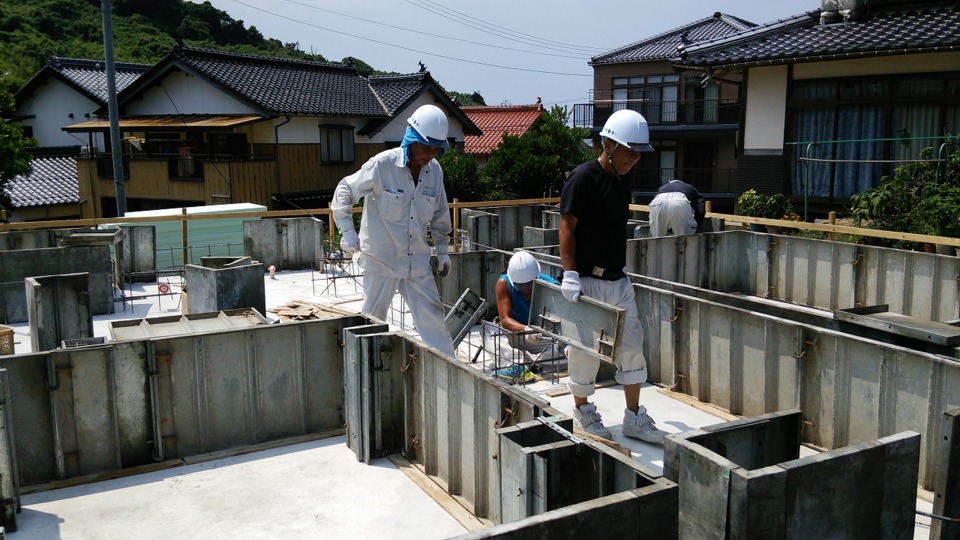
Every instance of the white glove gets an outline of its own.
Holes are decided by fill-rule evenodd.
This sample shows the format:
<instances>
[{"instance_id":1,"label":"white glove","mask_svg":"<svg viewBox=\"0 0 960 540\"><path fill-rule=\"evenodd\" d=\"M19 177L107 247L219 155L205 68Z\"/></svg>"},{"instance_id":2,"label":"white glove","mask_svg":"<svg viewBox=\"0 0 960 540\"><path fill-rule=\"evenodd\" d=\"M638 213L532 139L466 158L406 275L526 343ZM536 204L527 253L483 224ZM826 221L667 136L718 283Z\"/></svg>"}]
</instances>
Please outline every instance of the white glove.
<instances>
[{"instance_id":1,"label":"white glove","mask_svg":"<svg viewBox=\"0 0 960 540\"><path fill-rule=\"evenodd\" d=\"M451 260L448 254L444 253L437 255L438 263L437 273L439 277L443 278L447 276L451 267Z\"/></svg>"},{"instance_id":2,"label":"white glove","mask_svg":"<svg viewBox=\"0 0 960 540\"><path fill-rule=\"evenodd\" d=\"M561 286L561 291L563 295L568 301L577 302L581 293L581 286L580 277L577 271L564 271Z\"/></svg>"},{"instance_id":3,"label":"white glove","mask_svg":"<svg viewBox=\"0 0 960 540\"><path fill-rule=\"evenodd\" d=\"M342 235L340 245L341 249L344 253L351 254L360 250L360 243L358 235L355 230L349 229L342 232Z\"/></svg>"}]
</instances>

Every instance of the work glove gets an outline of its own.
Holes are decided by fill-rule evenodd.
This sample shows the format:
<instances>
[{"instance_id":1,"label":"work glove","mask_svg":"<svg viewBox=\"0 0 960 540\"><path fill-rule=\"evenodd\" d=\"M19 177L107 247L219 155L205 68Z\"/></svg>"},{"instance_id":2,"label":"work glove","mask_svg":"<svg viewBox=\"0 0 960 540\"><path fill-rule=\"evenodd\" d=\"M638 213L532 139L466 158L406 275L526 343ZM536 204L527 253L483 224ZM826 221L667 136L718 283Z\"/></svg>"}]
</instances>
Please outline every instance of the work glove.
<instances>
[{"instance_id":1,"label":"work glove","mask_svg":"<svg viewBox=\"0 0 960 540\"><path fill-rule=\"evenodd\" d=\"M568 301L577 302L581 293L581 286L580 277L577 271L564 271L561 286L561 291L563 295Z\"/></svg>"},{"instance_id":2,"label":"work glove","mask_svg":"<svg viewBox=\"0 0 960 540\"><path fill-rule=\"evenodd\" d=\"M360 250L360 243L358 235L354 230L350 229L342 232L342 235L340 245L342 251L346 254L351 254Z\"/></svg>"},{"instance_id":3,"label":"work glove","mask_svg":"<svg viewBox=\"0 0 960 540\"><path fill-rule=\"evenodd\" d=\"M448 275L451 265L451 260L448 254L445 253L437 255L437 275L442 278L446 277Z\"/></svg>"},{"instance_id":4,"label":"work glove","mask_svg":"<svg viewBox=\"0 0 960 540\"><path fill-rule=\"evenodd\" d=\"M544 337L542 333L535 331L531 326L526 326L524 329L525 333L526 331L525 338L529 343L539 344L544 342Z\"/></svg>"}]
</instances>

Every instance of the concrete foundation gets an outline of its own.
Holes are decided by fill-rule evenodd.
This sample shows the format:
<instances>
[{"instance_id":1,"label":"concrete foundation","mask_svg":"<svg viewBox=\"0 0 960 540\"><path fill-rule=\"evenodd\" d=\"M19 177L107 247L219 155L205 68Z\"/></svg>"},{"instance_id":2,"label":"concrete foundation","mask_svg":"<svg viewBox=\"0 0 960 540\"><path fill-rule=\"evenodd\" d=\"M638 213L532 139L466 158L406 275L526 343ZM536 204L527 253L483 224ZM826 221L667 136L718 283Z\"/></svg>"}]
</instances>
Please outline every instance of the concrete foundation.
<instances>
[{"instance_id":1,"label":"concrete foundation","mask_svg":"<svg viewBox=\"0 0 960 540\"><path fill-rule=\"evenodd\" d=\"M30 277L25 280L25 288L29 318L31 345L33 351L45 351L60 348L63 341L69 341L93 337L93 316L90 309L89 275L85 273L61 275Z\"/></svg>"},{"instance_id":2,"label":"concrete foundation","mask_svg":"<svg viewBox=\"0 0 960 540\"><path fill-rule=\"evenodd\" d=\"M196 313L229 310L241 308L253 308L261 313L265 313L265 291L263 279L264 272L262 263L255 263L248 257L202 257L200 265L185 265L185 288L189 294L189 313Z\"/></svg>"},{"instance_id":3,"label":"concrete foundation","mask_svg":"<svg viewBox=\"0 0 960 540\"><path fill-rule=\"evenodd\" d=\"M0 251L0 302L0 321L7 323L28 322L28 315L24 280L32 276L44 276L79 273L89 273L90 310L95 315L111 313L113 309L114 277L110 246L76 246Z\"/></svg>"},{"instance_id":4,"label":"concrete foundation","mask_svg":"<svg viewBox=\"0 0 960 540\"><path fill-rule=\"evenodd\" d=\"M262 263L264 267L275 266L278 271L313 268L317 260L322 260L324 253L323 243L324 235L324 223L316 218L306 217L300 218L267 219L243 221L244 254L254 260Z\"/></svg>"},{"instance_id":5,"label":"concrete foundation","mask_svg":"<svg viewBox=\"0 0 960 540\"><path fill-rule=\"evenodd\" d=\"M153 282L157 280L156 239L156 228L151 226L138 226L129 225L121 227L123 234L119 247L121 263L121 271L124 276L124 281L131 282Z\"/></svg>"},{"instance_id":6,"label":"concrete foundation","mask_svg":"<svg viewBox=\"0 0 960 540\"><path fill-rule=\"evenodd\" d=\"M790 538L908 538L913 534L917 473L920 449L919 433L907 432L828 451L817 455L799 458L800 411L785 411L702 428L668 436L665 446L665 475L680 485L680 538L748 538L767 537Z\"/></svg>"}]
</instances>

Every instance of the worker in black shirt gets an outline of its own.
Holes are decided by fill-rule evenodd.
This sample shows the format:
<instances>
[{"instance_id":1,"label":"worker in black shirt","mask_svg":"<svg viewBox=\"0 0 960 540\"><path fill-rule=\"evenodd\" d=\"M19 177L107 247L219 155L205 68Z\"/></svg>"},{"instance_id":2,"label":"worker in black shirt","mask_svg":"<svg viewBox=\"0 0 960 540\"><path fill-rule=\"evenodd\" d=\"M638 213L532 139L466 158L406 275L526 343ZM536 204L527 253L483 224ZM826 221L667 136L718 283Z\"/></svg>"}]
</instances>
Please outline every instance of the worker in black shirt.
<instances>
[{"instance_id":1,"label":"worker in black shirt","mask_svg":"<svg viewBox=\"0 0 960 540\"><path fill-rule=\"evenodd\" d=\"M665 184L658 189L657 194L650 204L650 232L652 237L675 235L688 235L699 231L702 226L705 213L705 206L703 198L695 187L678 179L674 179Z\"/></svg>"},{"instance_id":2,"label":"worker in black shirt","mask_svg":"<svg viewBox=\"0 0 960 540\"><path fill-rule=\"evenodd\" d=\"M645 408L639 405L640 387L647 379L647 369L642 349L644 333L639 320L632 281L625 275L627 237L626 226L629 217L630 189L621 177L637 163L641 152L651 151L647 122L637 111L621 110L611 115L600 132L603 149L600 158L585 162L572 171L561 192L559 241L561 262L564 272L560 290L569 301L576 302L582 294L625 309L625 317L621 345L612 360L617 367L616 380L623 386L626 405L622 428L623 435L653 443L662 443L665 433L657 427ZM569 388L574 397L574 418L586 432L607 439L612 439L612 434L604 425L595 405L587 400L594 392L600 359L572 346L568 352L569 368Z\"/></svg>"}]
</instances>

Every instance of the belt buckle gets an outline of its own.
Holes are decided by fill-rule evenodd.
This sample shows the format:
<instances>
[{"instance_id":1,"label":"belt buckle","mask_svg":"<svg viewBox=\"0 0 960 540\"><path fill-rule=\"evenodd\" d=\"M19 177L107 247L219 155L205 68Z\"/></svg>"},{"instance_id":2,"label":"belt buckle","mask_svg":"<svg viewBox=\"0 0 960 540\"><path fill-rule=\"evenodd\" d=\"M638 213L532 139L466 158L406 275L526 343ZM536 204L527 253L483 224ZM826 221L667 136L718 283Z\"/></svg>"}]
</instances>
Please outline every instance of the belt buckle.
<instances>
[{"instance_id":1,"label":"belt buckle","mask_svg":"<svg viewBox=\"0 0 960 540\"><path fill-rule=\"evenodd\" d=\"M598 278L603 278L604 275L606 271L606 269L596 266L594 266L590 274Z\"/></svg>"}]
</instances>

